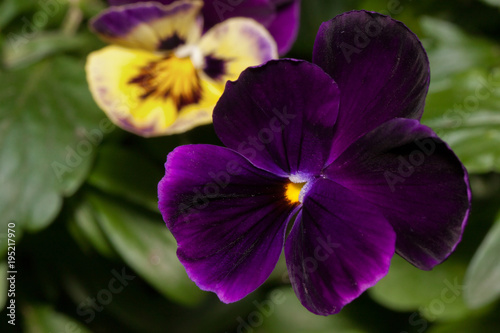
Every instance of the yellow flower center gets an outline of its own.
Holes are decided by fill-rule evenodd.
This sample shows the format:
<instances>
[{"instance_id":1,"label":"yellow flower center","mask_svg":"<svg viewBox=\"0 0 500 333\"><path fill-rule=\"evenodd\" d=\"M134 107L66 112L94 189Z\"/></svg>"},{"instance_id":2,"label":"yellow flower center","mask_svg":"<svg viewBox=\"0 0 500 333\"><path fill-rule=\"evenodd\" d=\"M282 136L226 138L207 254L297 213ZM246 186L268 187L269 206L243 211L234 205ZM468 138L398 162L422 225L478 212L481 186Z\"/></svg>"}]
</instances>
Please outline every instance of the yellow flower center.
<instances>
[{"instance_id":1,"label":"yellow flower center","mask_svg":"<svg viewBox=\"0 0 500 333\"><path fill-rule=\"evenodd\" d=\"M187 57L180 58L172 54L158 61L151 62L140 69L138 76L129 81L129 84L138 84L144 91L140 97L143 99L149 98L164 99L162 100L171 99L178 110L188 105L198 103L202 95L202 89L198 73L191 59Z\"/></svg>"},{"instance_id":2,"label":"yellow flower center","mask_svg":"<svg viewBox=\"0 0 500 333\"><path fill-rule=\"evenodd\" d=\"M300 193L302 189L306 183L295 183L291 182L287 184L286 189L285 195L286 197L292 204L299 203L300 201L299 196L300 198Z\"/></svg>"}]
</instances>

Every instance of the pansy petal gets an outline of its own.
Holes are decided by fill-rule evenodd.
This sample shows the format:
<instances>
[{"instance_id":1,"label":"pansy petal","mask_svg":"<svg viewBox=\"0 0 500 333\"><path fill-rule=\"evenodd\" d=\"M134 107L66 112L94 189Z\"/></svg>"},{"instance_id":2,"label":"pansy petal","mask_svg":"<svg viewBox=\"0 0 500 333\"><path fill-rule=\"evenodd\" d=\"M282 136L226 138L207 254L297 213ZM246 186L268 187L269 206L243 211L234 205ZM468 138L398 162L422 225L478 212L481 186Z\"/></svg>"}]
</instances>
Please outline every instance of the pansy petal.
<instances>
[{"instance_id":1,"label":"pansy petal","mask_svg":"<svg viewBox=\"0 0 500 333\"><path fill-rule=\"evenodd\" d=\"M298 30L299 22L300 0L255 0L235 1L231 2L216 0L205 0L205 4L203 11L205 22L205 29L208 29L224 20L235 17L247 17L255 20L265 26L269 31L277 42L279 53L283 54L287 52L295 40Z\"/></svg>"},{"instance_id":2,"label":"pansy petal","mask_svg":"<svg viewBox=\"0 0 500 333\"><path fill-rule=\"evenodd\" d=\"M118 6L136 3L141 3L154 1L165 5L171 4L173 2L178 1L180 0L108 0L109 5L114 6Z\"/></svg>"},{"instance_id":3,"label":"pansy petal","mask_svg":"<svg viewBox=\"0 0 500 333\"><path fill-rule=\"evenodd\" d=\"M312 175L318 174L323 167L330 150L331 140L338 109L339 91L335 82L317 66L303 61L285 60L269 61L263 66L246 69L236 82L228 82L224 93L217 104L213 116L215 129L219 137L227 147L237 150L251 161L256 166L285 177L292 175L304 180Z\"/></svg>"},{"instance_id":4,"label":"pansy petal","mask_svg":"<svg viewBox=\"0 0 500 333\"><path fill-rule=\"evenodd\" d=\"M404 24L389 17L376 13L361 11L354 11L340 15L329 21L322 24L318 33L314 47L313 62L317 64L333 77L342 93L331 160L335 159L340 154L352 143L360 137L386 121L396 117L417 119L421 117L429 84L429 65L426 53L416 35L409 30Z\"/></svg>"},{"instance_id":5,"label":"pansy petal","mask_svg":"<svg viewBox=\"0 0 500 333\"><path fill-rule=\"evenodd\" d=\"M180 45L193 43L199 40L202 31L202 27L199 15L203 5L203 1L191 1L181 0L166 6L153 2L140 3L108 8L91 22L91 26L102 39L108 42L126 47L142 49L152 51L160 50L165 51L172 50Z\"/></svg>"},{"instance_id":6,"label":"pansy petal","mask_svg":"<svg viewBox=\"0 0 500 333\"><path fill-rule=\"evenodd\" d=\"M206 74L214 80L219 82L223 91L226 80L236 80L242 71L248 67L262 64L270 60L278 57L275 41L269 33L264 27L253 20L245 18L234 18L225 21L215 26L206 33L202 38L199 44L200 49L205 59L205 65L204 70Z\"/></svg>"},{"instance_id":7,"label":"pansy petal","mask_svg":"<svg viewBox=\"0 0 500 333\"><path fill-rule=\"evenodd\" d=\"M203 14L205 19L205 30L209 29L215 25L233 17L248 17L253 19L266 26L270 24L275 17L276 2L290 2L291 0L222 0L204 0ZM117 6L135 3L143 3L153 1L151 0L108 0L108 3L113 6ZM167 5L180 0L153 0L156 2Z\"/></svg>"},{"instance_id":8,"label":"pansy petal","mask_svg":"<svg viewBox=\"0 0 500 333\"><path fill-rule=\"evenodd\" d=\"M360 139L347 150L330 166L324 171L327 176L380 208L397 233L397 253L419 268L429 269L445 260L454 249L460 240L469 212L471 194L466 171L458 159L446 144L438 138L432 130L415 120L403 119L395 119L384 124Z\"/></svg>"},{"instance_id":9,"label":"pansy petal","mask_svg":"<svg viewBox=\"0 0 500 333\"><path fill-rule=\"evenodd\" d=\"M278 46L278 52L282 55L287 53L291 48L297 37L300 20L300 0L274 0L275 3L277 14L274 20L272 20L270 24L266 26L276 41Z\"/></svg>"},{"instance_id":10,"label":"pansy petal","mask_svg":"<svg viewBox=\"0 0 500 333\"><path fill-rule=\"evenodd\" d=\"M201 78L189 59L168 58L149 52L136 49L130 49L117 46L109 46L97 51L93 52L88 56L86 68L87 78L92 95L97 103L114 123L127 130L142 136L153 136L179 133L199 125L210 123L213 108L222 92L220 88L210 81Z\"/></svg>"},{"instance_id":11,"label":"pansy petal","mask_svg":"<svg viewBox=\"0 0 500 333\"><path fill-rule=\"evenodd\" d=\"M265 26L274 38L278 46L279 54L285 54L291 47L297 36L300 20L300 0L246 0L236 1L204 0L203 14L204 18L204 30L206 31L225 20L236 17L245 17L253 19ZM109 4L114 6L134 3L147 2L152 0L108 0ZM155 0L154 1L167 5L178 0Z\"/></svg>"},{"instance_id":12,"label":"pansy petal","mask_svg":"<svg viewBox=\"0 0 500 333\"><path fill-rule=\"evenodd\" d=\"M209 29L225 20L236 17L247 17L253 19L267 27L272 22L276 15L275 9L275 5L273 4L273 0L239 0L230 2L217 0L204 0L205 5L203 9L203 13L205 20L205 29Z\"/></svg>"},{"instance_id":13,"label":"pansy petal","mask_svg":"<svg viewBox=\"0 0 500 333\"><path fill-rule=\"evenodd\" d=\"M244 297L262 284L268 277L274 268L282 250L286 225L295 207L283 201L285 180L255 167L239 154L227 148L208 145L190 145L178 147L167 156L166 175L158 185L159 199L159 208L168 227L178 242L178 256L185 267L189 276L201 289L215 292L223 302L234 302Z\"/></svg>"},{"instance_id":14,"label":"pansy petal","mask_svg":"<svg viewBox=\"0 0 500 333\"><path fill-rule=\"evenodd\" d=\"M377 208L345 188L327 179L320 179L314 183L305 196L302 209L297 218L285 245L286 260L292 287L303 305L314 314L329 315L339 312L342 307L357 297L387 274L395 246L395 234L391 226Z\"/></svg>"}]
</instances>

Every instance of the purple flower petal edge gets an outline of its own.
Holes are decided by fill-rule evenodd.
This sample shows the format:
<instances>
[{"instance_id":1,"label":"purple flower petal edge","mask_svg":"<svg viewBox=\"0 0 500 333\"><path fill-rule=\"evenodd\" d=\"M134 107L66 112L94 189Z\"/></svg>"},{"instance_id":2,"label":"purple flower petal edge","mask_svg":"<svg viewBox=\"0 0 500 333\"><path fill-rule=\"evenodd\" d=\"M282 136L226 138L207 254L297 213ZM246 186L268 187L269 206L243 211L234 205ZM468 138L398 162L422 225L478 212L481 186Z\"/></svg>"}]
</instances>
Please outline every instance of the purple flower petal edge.
<instances>
[{"instance_id":1,"label":"purple flower petal edge","mask_svg":"<svg viewBox=\"0 0 500 333\"><path fill-rule=\"evenodd\" d=\"M208 145L190 145L179 147L169 154L165 165L166 175L158 185L159 201L159 208L168 227L178 242L178 256L189 276L201 289L215 292L223 302L234 302L244 297L258 287L268 278L275 266L282 251L287 223L293 214L294 206L280 200L283 196L285 180L255 167L239 154L227 148Z\"/></svg>"},{"instance_id":2,"label":"purple flower petal edge","mask_svg":"<svg viewBox=\"0 0 500 333\"><path fill-rule=\"evenodd\" d=\"M330 162L334 159L359 138L383 123L396 117L403 118L421 119L430 78L428 57L417 36L402 23L391 18L377 13L364 11L353 11L340 15L329 21L322 24L319 30L314 47L313 62L323 68L337 83L342 93L341 98L339 115L335 130L335 135Z\"/></svg>"},{"instance_id":3,"label":"purple flower petal edge","mask_svg":"<svg viewBox=\"0 0 500 333\"><path fill-rule=\"evenodd\" d=\"M149 23L160 19L164 20L181 12L186 12L193 9L196 6L192 3L186 2L179 2L175 5L167 7L157 2L151 2L137 3L133 2L132 4L124 6L110 7L94 18L90 23L92 29L98 34L105 38L119 40L124 39L136 28L141 25L147 25L149 29L153 29ZM150 41L134 41L137 44L152 42L157 44L152 45L153 49L161 47L161 43L167 43L159 37L163 34L153 30L153 36L143 36L143 39L152 38L156 40ZM174 35L169 38L177 37Z\"/></svg>"},{"instance_id":4,"label":"purple flower petal edge","mask_svg":"<svg viewBox=\"0 0 500 333\"><path fill-rule=\"evenodd\" d=\"M356 142L325 170L325 175L378 207L392 225L397 234L396 251L404 258L417 267L423 269L430 269L443 261L453 252L460 241L470 212L471 192L466 169L446 143L439 139L433 131L416 120L404 119L394 119L380 126Z\"/></svg>"},{"instance_id":5,"label":"purple flower petal edge","mask_svg":"<svg viewBox=\"0 0 500 333\"><path fill-rule=\"evenodd\" d=\"M276 3L277 13L276 17L267 27L268 29L275 39L278 45L278 51L280 55L286 54L292 47L297 37L300 20L300 9L301 7L300 0L277 0Z\"/></svg>"},{"instance_id":6,"label":"purple flower petal edge","mask_svg":"<svg viewBox=\"0 0 500 333\"><path fill-rule=\"evenodd\" d=\"M371 204L342 186L326 179L320 179L313 184L311 189L306 194L302 210L299 214L285 245L286 260L291 282L294 290L303 305L314 314L327 315L336 313L387 274L395 247L395 233L385 217Z\"/></svg>"},{"instance_id":7,"label":"purple flower petal edge","mask_svg":"<svg viewBox=\"0 0 500 333\"><path fill-rule=\"evenodd\" d=\"M214 109L213 118L214 127L218 136L226 146L239 152L250 160L254 165L284 177L295 176L302 178L319 174L329 155L333 133L333 127L336 121L340 93L335 82L319 67L307 61L289 60L273 60L261 66L246 69L236 82L228 82L224 93Z\"/></svg>"},{"instance_id":8,"label":"purple flower petal edge","mask_svg":"<svg viewBox=\"0 0 500 333\"><path fill-rule=\"evenodd\" d=\"M282 55L289 51L297 36L300 20L300 0L242 0L229 2L217 0L205 0L204 3L203 13L205 21L205 31L217 24L227 19L234 17L246 17L254 19L266 27L277 42L279 53ZM144 2L149 2L152 0L108 0L108 3L113 6ZM156 2L167 5L177 0L153 0Z\"/></svg>"}]
</instances>

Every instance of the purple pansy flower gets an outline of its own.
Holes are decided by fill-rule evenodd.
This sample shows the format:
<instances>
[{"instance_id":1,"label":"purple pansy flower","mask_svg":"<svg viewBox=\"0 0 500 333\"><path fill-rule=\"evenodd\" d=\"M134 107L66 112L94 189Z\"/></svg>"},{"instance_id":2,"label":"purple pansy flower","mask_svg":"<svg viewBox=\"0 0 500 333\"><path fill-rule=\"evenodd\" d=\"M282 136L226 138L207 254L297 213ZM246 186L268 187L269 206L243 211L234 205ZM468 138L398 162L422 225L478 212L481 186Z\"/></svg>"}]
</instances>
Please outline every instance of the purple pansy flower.
<instances>
[{"instance_id":1,"label":"purple pansy flower","mask_svg":"<svg viewBox=\"0 0 500 333\"><path fill-rule=\"evenodd\" d=\"M237 301L256 289L270 276L284 247L287 266L292 287L303 305L313 313L327 315L335 313L387 274L392 256L397 253L418 268L428 270L445 260L459 243L469 214L471 194L466 170L452 151L431 129L419 123L429 84L429 65L425 51L418 39L405 25L386 16L364 11L354 11L339 16L321 26L314 48L314 64L296 60L273 60L264 65L245 70L236 82L229 82L214 111L213 122L218 136L228 148L209 145L190 145L178 147L168 155L165 176L159 184L159 207L168 227L178 241L178 256L189 276L201 289L215 292L224 303Z\"/></svg>"},{"instance_id":2,"label":"purple pansy flower","mask_svg":"<svg viewBox=\"0 0 500 333\"><path fill-rule=\"evenodd\" d=\"M277 42L279 53L282 55L288 52L293 44L297 36L299 24L300 8L300 0L204 0L203 14L204 18L204 29L207 30L219 23L227 19L235 17L246 17L254 19L266 27ZM142 2L151 2L151 0L108 0L109 4L114 6ZM177 0L152 0L167 5Z\"/></svg>"}]
</instances>

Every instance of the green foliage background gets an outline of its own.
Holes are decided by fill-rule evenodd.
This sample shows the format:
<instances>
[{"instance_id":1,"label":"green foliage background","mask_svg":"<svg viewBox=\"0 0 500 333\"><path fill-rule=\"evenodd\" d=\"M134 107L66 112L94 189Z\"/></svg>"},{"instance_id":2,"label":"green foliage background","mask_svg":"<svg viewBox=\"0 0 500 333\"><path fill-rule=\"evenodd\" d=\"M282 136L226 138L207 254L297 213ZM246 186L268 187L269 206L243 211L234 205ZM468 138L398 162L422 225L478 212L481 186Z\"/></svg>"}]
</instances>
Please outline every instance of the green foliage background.
<instances>
[{"instance_id":1,"label":"green foliage background","mask_svg":"<svg viewBox=\"0 0 500 333\"><path fill-rule=\"evenodd\" d=\"M156 185L161 178L166 155L178 145L192 143L220 144L211 126L205 126L181 135L150 139L140 138L112 126L93 101L86 85L84 69L86 54L104 45L87 29L87 20L106 6L100 0L1 0L0 5L0 42L2 67L0 73L0 279L0 331L47 332L214 332L277 332L304 333L343 332L422 332L436 333L459 332L500 332L500 40L500 0L425 0L421 1L401 0L303 0L301 27L298 40L288 57L310 60L315 36L320 23L351 9L367 9L389 14L409 26L422 40L430 58L432 80L423 121L448 142L469 170L474 197L472 213L461 244L451 258L430 272L420 271L396 256L387 277L336 315L328 317L315 316L300 305L286 280L285 264L281 262L265 285L239 303L223 305L214 294L200 291L187 277L175 254L176 245L156 208ZM17 279L16 284L16 326L7 325L7 223L15 222ZM110 281L123 274L129 279L111 286ZM92 311L88 309L92 298L99 300Z\"/></svg>"}]
</instances>

